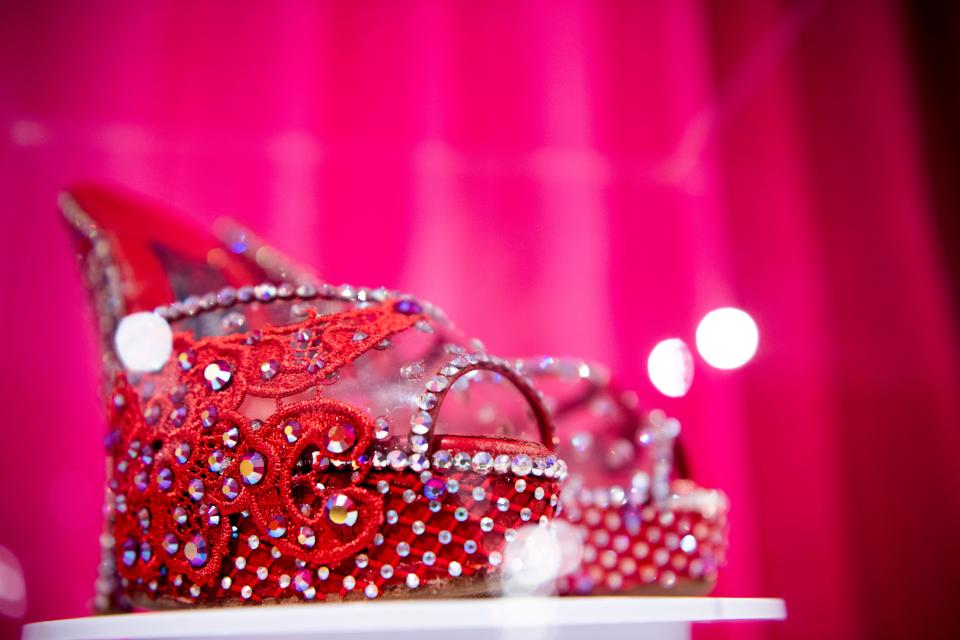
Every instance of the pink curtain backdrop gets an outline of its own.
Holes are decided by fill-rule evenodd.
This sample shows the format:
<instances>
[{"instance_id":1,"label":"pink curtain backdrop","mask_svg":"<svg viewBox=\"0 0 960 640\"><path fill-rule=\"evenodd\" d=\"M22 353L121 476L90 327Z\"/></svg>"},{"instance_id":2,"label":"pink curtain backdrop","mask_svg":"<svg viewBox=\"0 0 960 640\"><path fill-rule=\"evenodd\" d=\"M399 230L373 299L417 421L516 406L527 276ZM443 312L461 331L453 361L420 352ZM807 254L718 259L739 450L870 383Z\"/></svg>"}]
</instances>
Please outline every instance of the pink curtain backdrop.
<instances>
[{"instance_id":1,"label":"pink curtain backdrop","mask_svg":"<svg viewBox=\"0 0 960 640\"><path fill-rule=\"evenodd\" d=\"M0 542L20 563L28 585L23 619L0 613L0 629L14 636L21 622L86 614L96 571L103 463L92 329L66 237L54 208L57 190L77 179L107 180L169 202L202 224L229 213L281 248L317 266L329 280L412 290L437 303L499 355L570 354L604 361L647 402L681 417L696 476L705 484L724 487L732 499L732 550L717 595L785 597L791 614L787 624L724 626L704 631L711 637L846 638L950 635L958 625L950 592L960 571L957 539L960 497L953 458L960 443L956 327L932 220L910 70L897 6L887 2L750 1L711 4L681 0L664 2L380 3L5 2L0 11L0 130L2 388L6 397L0 470ZM719 372L699 361L690 395L671 401L646 380L645 357L658 340L676 336L690 341L704 312L728 304L746 308L759 322L762 345L753 363L737 372Z\"/></svg>"}]
</instances>

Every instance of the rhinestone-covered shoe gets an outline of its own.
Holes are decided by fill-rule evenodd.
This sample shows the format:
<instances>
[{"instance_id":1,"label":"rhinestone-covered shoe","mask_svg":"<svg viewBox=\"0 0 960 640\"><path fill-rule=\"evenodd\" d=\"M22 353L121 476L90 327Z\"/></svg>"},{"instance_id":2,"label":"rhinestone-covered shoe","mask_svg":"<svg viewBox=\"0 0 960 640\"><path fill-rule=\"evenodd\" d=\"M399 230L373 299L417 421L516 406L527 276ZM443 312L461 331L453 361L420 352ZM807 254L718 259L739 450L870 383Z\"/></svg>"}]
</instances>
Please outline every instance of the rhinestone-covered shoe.
<instances>
[{"instance_id":1,"label":"rhinestone-covered shoe","mask_svg":"<svg viewBox=\"0 0 960 640\"><path fill-rule=\"evenodd\" d=\"M155 212L150 205L101 189L84 186L62 196L61 207L73 229L83 273L92 295L103 344L108 418L105 550L97 603L100 609L403 597L488 595L497 593L507 545L526 527L546 527L557 510L565 464L557 458L554 425L532 383L512 363L488 355L479 341L463 339L435 306L392 291L322 284L312 272L292 265L242 231L222 241L209 238ZM447 395L455 388L486 399L484 420Z\"/></svg>"},{"instance_id":2,"label":"rhinestone-covered shoe","mask_svg":"<svg viewBox=\"0 0 960 640\"><path fill-rule=\"evenodd\" d=\"M702 488L688 478L685 462L677 445L681 424L660 411L640 411L636 394L614 388L604 368L579 361L546 357L520 361L517 366L543 390L557 424L561 440L559 451L570 466L570 477L562 493L563 518L574 526L583 549L579 568L560 579L559 592L569 594L617 594L703 595L713 590L727 547L727 498L722 491Z\"/></svg>"}]
</instances>

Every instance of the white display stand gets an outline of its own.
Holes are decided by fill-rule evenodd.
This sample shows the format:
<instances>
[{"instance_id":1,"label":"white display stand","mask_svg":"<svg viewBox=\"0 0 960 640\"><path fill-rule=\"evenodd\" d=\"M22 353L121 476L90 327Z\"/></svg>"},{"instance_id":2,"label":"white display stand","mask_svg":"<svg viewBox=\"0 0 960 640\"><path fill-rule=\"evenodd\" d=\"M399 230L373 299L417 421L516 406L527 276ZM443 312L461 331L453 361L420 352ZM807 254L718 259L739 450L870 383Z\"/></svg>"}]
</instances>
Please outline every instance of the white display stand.
<instances>
[{"instance_id":1,"label":"white display stand","mask_svg":"<svg viewBox=\"0 0 960 640\"><path fill-rule=\"evenodd\" d=\"M459 640L490 639L521 640L576 639L605 640L654 638L672 640L689 638L691 624L722 621L783 620L787 614L782 599L750 598L662 597L568 597L560 598L505 598L450 600L416 600L206 609L88 617L29 624L24 627L23 640L194 639L234 638L295 640L341 638L352 640Z\"/></svg>"}]
</instances>

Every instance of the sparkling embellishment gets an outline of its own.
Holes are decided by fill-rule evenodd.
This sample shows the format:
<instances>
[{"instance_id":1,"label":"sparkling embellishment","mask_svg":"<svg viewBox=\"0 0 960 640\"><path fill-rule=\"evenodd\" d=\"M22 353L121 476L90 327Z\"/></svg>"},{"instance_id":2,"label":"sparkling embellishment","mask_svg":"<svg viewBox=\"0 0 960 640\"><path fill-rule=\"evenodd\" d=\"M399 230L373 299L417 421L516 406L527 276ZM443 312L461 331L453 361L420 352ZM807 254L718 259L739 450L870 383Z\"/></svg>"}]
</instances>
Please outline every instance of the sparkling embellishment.
<instances>
[{"instance_id":1,"label":"sparkling embellishment","mask_svg":"<svg viewBox=\"0 0 960 640\"><path fill-rule=\"evenodd\" d=\"M286 528L287 520L283 515L277 514L270 519L268 523L268 534L274 538L281 538L286 532Z\"/></svg>"},{"instance_id":2,"label":"sparkling embellishment","mask_svg":"<svg viewBox=\"0 0 960 640\"><path fill-rule=\"evenodd\" d=\"M411 431L415 434L424 435L429 433L433 423L433 419L431 415L425 411L421 411L414 415L411 421Z\"/></svg>"},{"instance_id":3,"label":"sparkling embellishment","mask_svg":"<svg viewBox=\"0 0 960 640\"><path fill-rule=\"evenodd\" d=\"M188 515L186 509L179 506L174 509L173 513L174 519L178 524L185 524L187 520Z\"/></svg>"},{"instance_id":4,"label":"sparkling embellishment","mask_svg":"<svg viewBox=\"0 0 960 640\"><path fill-rule=\"evenodd\" d=\"M173 426L178 427L183 425L186 420L187 415L187 411L186 407L181 406L173 409L170 414L170 421Z\"/></svg>"},{"instance_id":5,"label":"sparkling embellishment","mask_svg":"<svg viewBox=\"0 0 960 640\"><path fill-rule=\"evenodd\" d=\"M192 567L200 567L206 564L208 557L208 548L206 540L202 536L196 535L191 538L184 546L184 555Z\"/></svg>"},{"instance_id":6,"label":"sparkling embellishment","mask_svg":"<svg viewBox=\"0 0 960 640\"><path fill-rule=\"evenodd\" d=\"M196 354L194 350L188 348L188 350L178 353L177 357L177 361L181 369L184 371L190 370L196 363Z\"/></svg>"},{"instance_id":7,"label":"sparkling embellishment","mask_svg":"<svg viewBox=\"0 0 960 640\"><path fill-rule=\"evenodd\" d=\"M420 579L415 573L411 573L406 576L406 583L407 587L411 589L415 589L420 585Z\"/></svg>"},{"instance_id":8,"label":"sparkling embellishment","mask_svg":"<svg viewBox=\"0 0 960 640\"><path fill-rule=\"evenodd\" d=\"M223 433L222 438L223 444L229 448L235 448L239 441L239 431L237 427L232 427Z\"/></svg>"},{"instance_id":9,"label":"sparkling embellishment","mask_svg":"<svg viewBox=\"0 0 960 640\"><path fill-rule=\"evenodd\" d=\"M258 452L249 452L240 457L239 472L244 482L249 485L254 485L260 482L264 476L266 469L266 465L265 460L262 454Z\"/></svg>"},{"instance_id":10,"label":"sparkling embellishment","mask_svg":"<svg viewBox=\"0 0 960 640\"><path fill-rule=\"evenodd\" d=\"M448 571L451 576L456 577L460 576L462 572L462 567L460 563L456 561L451 561L448 566Z\"/></svg>"},{"instance_id":11,"label":"sparkling embellishment","mask_svg":"<svg viewBox=\"0 0 960 640\"><path fill-rule=\"evenodd\" d=\"M173 472L168 468L163 468L158 472L157 479L157 484L158 488L164 491L169 490L172 485L173 479Z\"/></svg>"},{"instance_id":12,"label":"sparkling embellishment","mask_svg":"<svg viewBox=\"0 0 960 640\"><path fill-rule=\"evenodd\" d=\"M269 380L275 377L279 371L280 365L277 360L272 359L261 363L260 368L261 378L264 380Z\"/></svg>"},{"instance_id":13,"label":"sparkling embellishment","mask_svg":"<svg viewBox=\"0 0 960 640\"><path fill-rule=\"evenodd\" d=\"M425 393L419 397L417 405L420 410L429 411L436 407L438 400L437 396L432 393Z\"/></svg>"},{"instance_id":14,"label":"sparkling embellishment","mask_svg":"<svg viewBox=\"0 0 960 640\"><path fill-rule=\"evenodd\" d=\"M176 448L174 452L175 457L180 464L186 463L189 458L191 452L191 448L188 442L181 442Z\"/></svg>"},{"instance_id":15,"label":"sparkling embellishment","mask_svg":"<svg viewBox=\"0 0 960 640\"><path fill-rule=\"evenodd\" d=\"M426 389L435 393L444 391L449 385L449 379L444 376L435 376L426 382Z\"/></svg>"},{"instance_id":16,"label":"sparkling embellishment","mask_svg":"<svg viewBox=\"0 0 960 640\"><path fill-rule=\"evenodd\" d=\"M216 360L205 367L203 373L205 383L210 390L215 391L220 391L226 388L231 382L233 378L233 368L231 364L223 360Z\"/></svg>"},{"instance_id":17,"label":"sparkling embellishment","mask_svg":"<svg viewBox=\"0 0 960 640\"><path fill-rule=\"evenodd\" d=\"M339 454L346 452L356 443L356 430L352 424L344 422L331 427L324 433L322 438L324 446L328 452Z\"/></svg>"},{"instance_id":18,"label":"sparkling embellishment","mask_svg":"<svg viewBox=\"0 0 960 640\"><path fill-rule=\"evenodd\" d=\"M488 474L493 467L493 457L488 452L478 452L473 456L472 463L474 471L481 474Z\"/></svg>"},{"instance_id":19,"label":"sparkling embellishment","mask_svg":"<svg viewBox=\"0 0 960 640\"><path fill-rule=\"evenodd\" d=\"M132 539L127 539L123 544L122 563L128 567L132 567L137 558L137 547L136 542Z\"/></svg>"},{"instance_id":20,"label":"sparkling embellishment","mask_svg":"<svg viewBox=\"0 0 960 640\"><path fill-rule=\"evenodd\" d=\"M443 450L439 450L433 456L433 466L438 469L443 470L451 469L452 464L452 455L449 451Z\"/></svg>"},{"instance_id":21,"label":"sparkling embellishment","mask_svg":"<svg viewBox=\"0 0 960 640\"><path fill-rule=\"evenodd\" d=\"M528 456L521 454L513 458L511 469L514 474L522 476L528 475L531 471L533 467L532 461Z\"/></svg>"},{"instance_id":22,"label":"sparkling embellishment","mask_svg":"<svg viewBox=\"0 0 960 640\"><path fill-rule=\"evenodd\" d=\"M328 499L325 504L326 517L334 524L352 527L357 521L359 514L357 507L353 500L344 494L338 494Z\"/></svg>"},{"instance_id":23,"label":"sparkling embellishment","mask_svg":"<svg viewBox=\"0 0 960 640\"><path fill-rule=\"evenodd\" d=\"M444 495L446 488L446 483L438 477L433 477L424 484L423 494L429 499L434 500L438 499Z\"/></svg>"},{"instance_id":24,"label":"sparkling embellishment","mask_svg":"<svg viewBox=\"0 0 960 640\"><path fill-rule=\"evenodd\" d=\"M291 420L283 425L282 430L288 442L291 443L296 442L302 434L302 428L300 423L295 420Z\"/></svg>"},{"instance_id":25,"label":"sparkling embellishment","mask_svg":"<svg viewBox=\"0 0 960 640\"><path fill-rule=\"evenodd\" d=\"M298 543L304 547L311 548L315 546L316 539L313 528L307 526L301 526L297 538Z\"/></svg>"},{"instance_id":26,"label":"sparkling embellishment","mask_svg":"<svg viewBox=\"0 0 960 640\"><path fill-rule=\"evenodd\" d=\"M378 417L375 421L375 430L374 435L377 440L386 440L389 436L389 421L384 417Z\"/></svg>"},{"instance_id":27,"label":"sparkling embellishment","mask_svg":"<svg viewBox=\"0 0 960 640\"><path fill-rule=\"evenodd\" d=\"M294 576L293 582L296 590L299 592L304 592L311 586L313 577L311 572L306 570L302 570L297 572Z\"/></svg>"},{"instance_id":28,"label":"sparkling embellishment","mask_svg":"<svg viewBox=\"0 0 960 640\"><path fill-rule=\"evenodd\" d=\"M436 560L436 555L433 551L428 551L423 554L421 559L424 564L428 566L432 566Z\"/></svg>"},{"instance_id":29,"label":"sparkling embellishment","mask_svg":"<svg viewBox=\"0 0 960 640\"><path fill-rule=\"evenodd\" d=\"M408 464L408 457L403 451L397 450L392 450L387 456L387 462L394 470L403 470Z\"/></svg>"},{"instance_id":30,"label":"sparkling embellishment","mask_svg":"<svg viewBox=\"0 0 960 640\"><path fill-rule=\"evenodd\" d=\"M464 471L469 471L471 468L471 457L469 453L463 452L456 453L453 458L453 465L457 470Z\"/></svg>"},{"instance_id":31,"label":"sparkling embellishment","mask_svg":"<svg viewBox=\"0 0 960 640\"><path fill-rule=\"evenodd\" d=\"M200 509L201 513L204 517L208 526L217 526L220 522L220 517L218 508L214 505L202 505Z\"/></svg>"},{"instance_id":32,"label":"sparkling embellishment","mask_svg":"<svg viewBox=\"0 0 960 640\"><path fill-rule=\"evenodd\" d=\"M237 498L240 490L239 483L233 478L225 478L222 485L221 491L225 498L229 500L233 500Z\"/></svg>"},{"instance_id":33,"label":"sparkling embellishment","mask_svg":"<svg viewBox=\"0 0 960 640\"><path fill-rule=\"evenodd\" d=\"M228 462L224 453L222 450L217 449L212 452L208 458L208 466L211 471L215 473L220 473Z\"/></svg>"},{"instance_id":34,"label":"sparkling embellishment","mask_svg":"<svg viewBox=\"0 0 960 640\"><path fill-rule=\"evenodd\" d=\"M163 548L166 553L170 555L174 555L179 549L179 542L176 536L171 533L169 533L164 536L163 543Z\"/></svg>"},{"instance_id":35,"label":"sparkling embellishment","mask_svg":"<svg viewBox=\"0 0 960 640\"><path fill-rule=\"evenodd\" d=\"M199 501L204 496L204 487L203 483L200 479L194 478L188 483L187 492L190 498L195 501Z\"/></svg>"},{"instance_id":36,"label":"sparkling embellishment","mask_svg":"<svg viewBox=\"0 0 960 640\"><path fill-rule=\"evenodd\" d=\"M209 406L202 411L200 415L203 426L209 428L216 424L218 417L218 412L215 406Z\"/></svg>"},{"instance_id":37,"label":"sparkling embellishment","mask_svg":"<svg viewBox=\"0 0 960 640\"><path fill-rule=\"evenodd\" d=\"M401 557L407 557L410 553L410 545L405 542L399 542L396 547L397 555Z\"/></svg>"},{"instance_id":38,"label":"sparkling embellishment","mask_svg":"<svg viewBox=\"0 0 960 640\"><path fill-rule=\"evenodd\" d=\"M424 374L424 369L422 361L417 361L401 367L400 372L401 377L408 379L418 379Z\"/></svg>"},{"instance_id":39,"label":"sparkling embellishment","mask_svg":"<svg viewBox=\"0 0 960 640\"><path fill-rule=\"evenodd\" d=\"M403 299L394 303L394 310L401 314L410 315L414 315L422 313L422 306L416 301L412 299Z\"/></svg>"}]
</instances>

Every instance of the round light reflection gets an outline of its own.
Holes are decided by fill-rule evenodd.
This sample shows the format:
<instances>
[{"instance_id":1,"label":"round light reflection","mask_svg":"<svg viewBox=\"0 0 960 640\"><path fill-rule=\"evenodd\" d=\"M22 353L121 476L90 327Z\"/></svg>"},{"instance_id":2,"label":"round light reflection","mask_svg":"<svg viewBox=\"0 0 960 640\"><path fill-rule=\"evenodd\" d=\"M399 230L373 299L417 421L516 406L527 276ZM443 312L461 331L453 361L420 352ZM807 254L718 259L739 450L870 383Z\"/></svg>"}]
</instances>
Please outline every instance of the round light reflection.
<instances>
[{"instance_id":1,"label":"round light reflection","mask_svg":"<svg viewBox=\"0 0 960 640\"><path fill-rule=\"evenodd\" d=\"M138 372L152 372L161 370L171 355L173 342L173 332L165 319L152 312L138 312L126 316L119 321L114 338L116 351L122 363L128 370Z\"/></svg>"},{"instance_id":2,"label":"round light reflection","mask_svg":"<svg viewBox=\"0 0 960 640\"><path fill-rule=\"evenodd\" d=\"M741 367L751 360L757 351L759 340L759 333L757 325L751 316L741 309L729 307L715 309L706 314L699 324L696 331L696 345L699 353L707 363L718 369L735 369Z\"/></svg>"},{"instance_id":3,"label":"round light reflection","mask_svg":"<svg viewBox=\"0 0 960 640\"><path fill-rule=\"evenodd\" d=\"M655 388L668 397L678 398L684 396L690 389L694 374L694 365L692 355L688 347L684 341L678 338L670 338L659 342L650 353L647 363L648 375Z\"/></svg>"}]
</instances>

